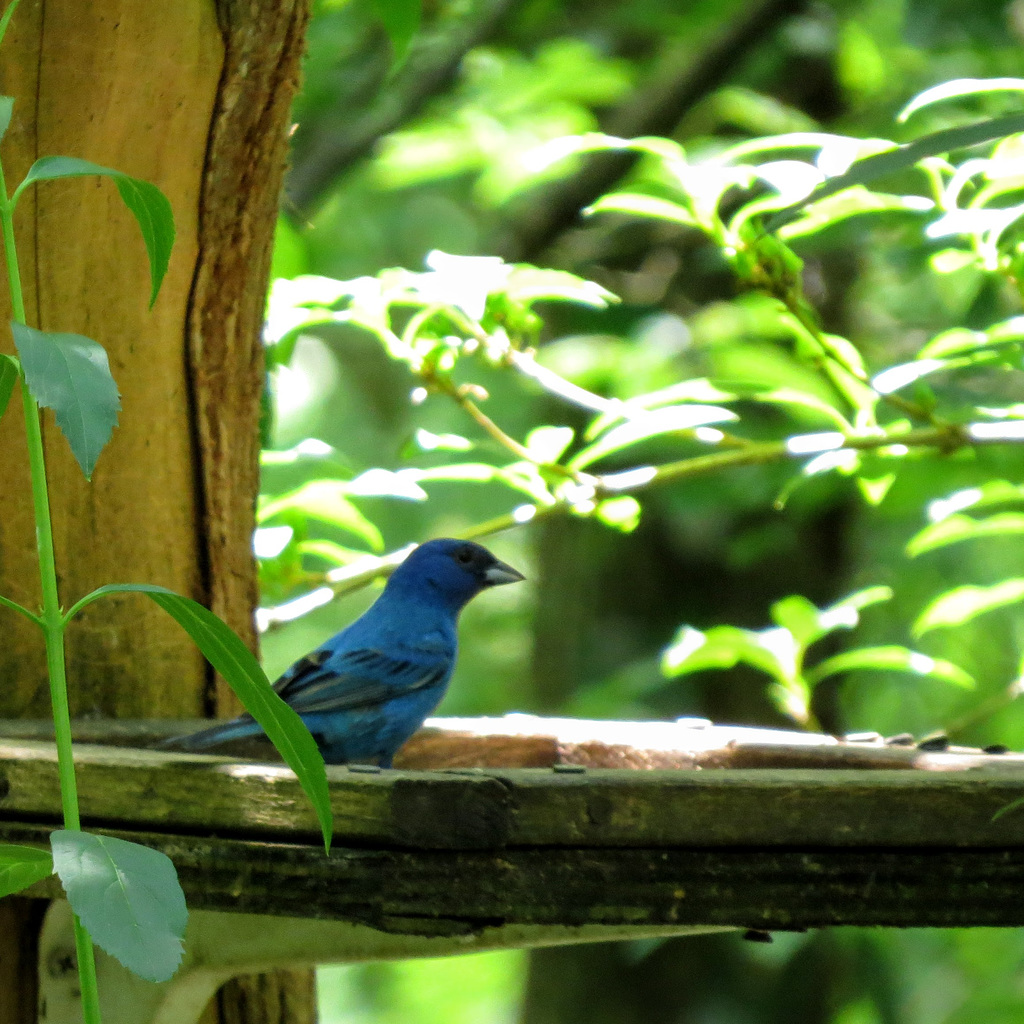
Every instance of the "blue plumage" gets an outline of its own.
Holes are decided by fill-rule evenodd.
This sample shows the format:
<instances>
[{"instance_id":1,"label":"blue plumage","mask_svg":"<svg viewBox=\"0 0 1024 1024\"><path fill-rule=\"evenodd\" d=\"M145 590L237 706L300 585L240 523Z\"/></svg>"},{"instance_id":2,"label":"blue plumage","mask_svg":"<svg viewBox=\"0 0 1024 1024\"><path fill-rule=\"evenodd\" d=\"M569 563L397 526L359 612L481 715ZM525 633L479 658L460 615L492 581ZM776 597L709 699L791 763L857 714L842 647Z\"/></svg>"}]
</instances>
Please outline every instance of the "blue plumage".
<instances>
[{"instance_id":1,"label":"blue plumage","mask_svg":"<svg viewBox=\"0 0 1024 1024\"><path fill-rule=\"evenodd\" d=\"M314 737L327 764L374 761L389 768L395 753L442 700L457 656L456 624L461 609L483 589L524 579L521 574L475 543L450 539L432 540L416 548L392 575L377 601L358 619L288 669L273 686L279 695L300 715ZM247 714L163 745L181 749L207 752L225 743L263 735L261 727Z\"/></svg>"}]
</instances>

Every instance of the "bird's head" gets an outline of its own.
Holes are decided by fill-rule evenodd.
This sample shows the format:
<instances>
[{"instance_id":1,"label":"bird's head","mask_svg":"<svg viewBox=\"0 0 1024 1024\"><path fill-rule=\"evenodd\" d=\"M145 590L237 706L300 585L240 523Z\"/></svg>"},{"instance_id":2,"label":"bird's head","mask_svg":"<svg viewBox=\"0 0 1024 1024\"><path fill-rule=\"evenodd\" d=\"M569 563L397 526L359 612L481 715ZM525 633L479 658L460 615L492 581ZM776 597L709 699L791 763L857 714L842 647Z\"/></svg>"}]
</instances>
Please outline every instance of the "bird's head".
<instances>
[{"instance_id":1,"label":"bird's head","mask_svg":"<svg viewBox=\"0 0 1024 1024\"><path fill-rule=\"evenodd\" d=\"M398 591L410 596L439 598L447 606L457 611L483 589L523 580L524 576L509 565L499 560L485 548L473 542L450 539L436 539L418 546L393 573L387 585L388 591Z\"/></svg>"}]
</instances>

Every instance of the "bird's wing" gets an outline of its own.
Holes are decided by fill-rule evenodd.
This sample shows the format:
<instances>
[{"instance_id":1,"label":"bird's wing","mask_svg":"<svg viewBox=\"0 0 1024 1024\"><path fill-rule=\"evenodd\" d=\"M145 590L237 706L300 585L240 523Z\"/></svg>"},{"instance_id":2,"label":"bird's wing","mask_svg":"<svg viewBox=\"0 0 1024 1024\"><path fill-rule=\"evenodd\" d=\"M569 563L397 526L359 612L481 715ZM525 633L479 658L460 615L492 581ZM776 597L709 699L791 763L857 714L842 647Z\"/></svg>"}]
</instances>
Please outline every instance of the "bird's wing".
<instances>
[{"instance_id":1,"label":"bird's wing","mask_svg":"<svg viewBox=\"0 0 1024 1024\"><path fill-rule=\"evenodd\" d=\"M376 705L407 693L443 683L451 670L451 659L415 659L389 655L372 648L360 648L340 653L320 648L297 662L280 677L274 685L276 692L299 714L345 710Z\"/></svg>"}]
</instances>

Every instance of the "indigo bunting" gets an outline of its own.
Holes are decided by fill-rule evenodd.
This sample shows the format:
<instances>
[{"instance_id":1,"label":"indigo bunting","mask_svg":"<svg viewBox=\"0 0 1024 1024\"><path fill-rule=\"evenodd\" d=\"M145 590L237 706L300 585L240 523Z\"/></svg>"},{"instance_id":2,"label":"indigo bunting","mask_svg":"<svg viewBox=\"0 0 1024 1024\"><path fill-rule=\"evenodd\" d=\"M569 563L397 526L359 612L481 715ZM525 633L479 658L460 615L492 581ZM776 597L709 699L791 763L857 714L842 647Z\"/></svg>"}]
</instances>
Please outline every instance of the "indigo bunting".
<instances>
[{"instance_id":1,"label":"indigo bunting","mask_svg":"<svg viewBox=\"0 0 1024 1024\"><path fill-rule=\"evenodd\" d=\"M390 768L394 754L437 706L445 692L457 658L457 616L470 599L488 587L524 580L523 575L476 543L439 538L418 546L394 572L376 602L359 618L286 670L273 688L303 719L328 764L373 761ZM235 719L161 744L165 748L205 751L225 743L263 735L263 730L250 715L244 714Z\"/></svg>"}]
</instances>

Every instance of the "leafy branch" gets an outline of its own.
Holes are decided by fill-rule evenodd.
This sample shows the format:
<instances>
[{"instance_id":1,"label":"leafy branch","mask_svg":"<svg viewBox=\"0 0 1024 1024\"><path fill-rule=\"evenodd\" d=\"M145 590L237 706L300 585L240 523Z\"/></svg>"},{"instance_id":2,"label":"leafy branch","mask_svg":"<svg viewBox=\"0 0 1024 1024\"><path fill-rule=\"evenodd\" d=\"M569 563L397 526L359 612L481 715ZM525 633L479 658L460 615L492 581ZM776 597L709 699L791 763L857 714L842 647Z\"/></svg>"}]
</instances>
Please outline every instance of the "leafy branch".
<instances>
[{"instance_id":1,"label":"leafy branch","mask_svg":"<svg viewBox=\"0 0 1024 1024\"><path fill-rule=\"evenodd\" d=\"M394 269L348 283L313 277L274 282L268 312L269 363L286 366L300 335L331 323L368 331L410 372L414 404L438 398L456 406L467 421L466 434L415 434L426 465L408 449L400 468L354 474L323 463L321 479L263 502L259 531L276 540L260 557L267 595L297 600L261 611L264 626L274 625L388 572L400 560L359 506L365 497L426 501L435 482L506 488L507 510L463 530L472 539L556 515L592 517L624 533L636 527L651 489L752 466L791 464L798 467L775 504L780 508L800 482L830 472L851 479L869 503L879 503L909 459L969 457L982 448L1024 444L1024 405L986 403L981 397L992 373L1024 369L1024 317L1014 316L979 330L954 327L927 340L908 361L870 366L853 340L827 331L803 290L802 243L855 217L899 217L949 246L932 263L937 274L969 264L1019 285L1024 276L1024 185L1019 164L1024 119L1014 114L925 134L906 143L805 131L744 142L694 157L672 139L588 134L546 144L532 162L538 169L580 154L628 155L638 159L631 185L593 201L588 215L654 219L704 234L734 275L740 295L731 305L755 343L776 349L769 374L691 376L667 357L660 369L676 380L655 390L626 389L587 369L582 340L545 340L545 318L552 303L573 303L601 310L617 301L607 290L573 275L485 257L429 256L425 273ZM846 651L807 670L801 658L774 677L780 707L811 725L810 691L824 675L866 667L911 672L964 683L956 666L897 645ZM923 612L914 630L919 635L1024 598L1016 580L949 592ZM487 409L486 380L497 372L513 379L516 395L546 411L521 437ZM1001 513L978 523L951 522L918 540L920 548L1019 530L1017 513ZM1015 79L991 83L946 83L908 105L905 118L930 105L988 89L1019 90ZM320 527L346 534L355 544L315 536ZM743 647L735 630L726 646L734 654ZM888 179L899 189L877 190Z\"/></svg>"}]
</instances>

